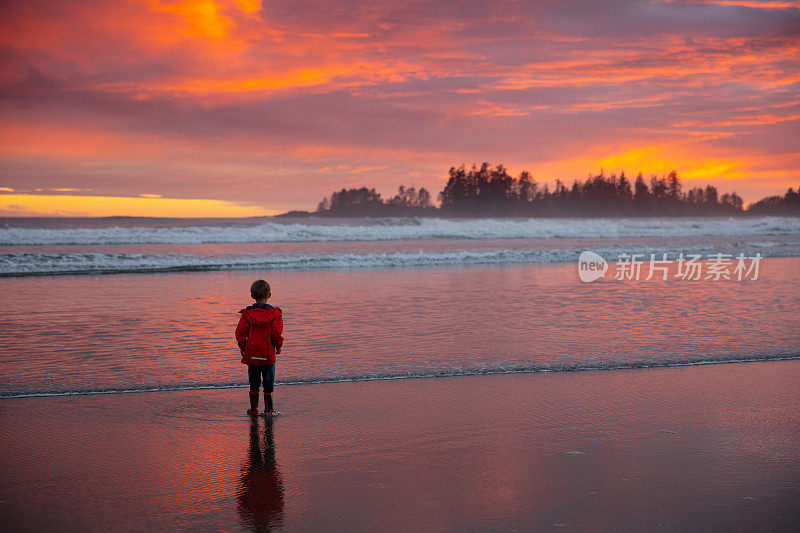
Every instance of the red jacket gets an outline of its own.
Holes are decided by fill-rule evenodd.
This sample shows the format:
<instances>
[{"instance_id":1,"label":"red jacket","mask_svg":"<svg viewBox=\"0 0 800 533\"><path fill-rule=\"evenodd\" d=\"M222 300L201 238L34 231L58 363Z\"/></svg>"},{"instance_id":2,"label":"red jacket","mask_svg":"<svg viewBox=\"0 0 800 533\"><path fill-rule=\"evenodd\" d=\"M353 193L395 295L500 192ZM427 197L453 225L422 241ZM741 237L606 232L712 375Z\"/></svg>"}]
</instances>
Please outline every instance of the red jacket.
<instances>
[{"instance_id":1,"label":"red jacket","mask_svg":"<svg viewBox=\"0 0 800 533\"><path fill-rule=\"evenodd\" d=\"M267 304L254 304L240 311L241 316L235 331L235 336L242 354L241 363L251 365L267 365L274 364L276 360L276 348L280 348L284 340L282 336L283 328L282 313L281 309Z\"/></svg>"}]
</instances>

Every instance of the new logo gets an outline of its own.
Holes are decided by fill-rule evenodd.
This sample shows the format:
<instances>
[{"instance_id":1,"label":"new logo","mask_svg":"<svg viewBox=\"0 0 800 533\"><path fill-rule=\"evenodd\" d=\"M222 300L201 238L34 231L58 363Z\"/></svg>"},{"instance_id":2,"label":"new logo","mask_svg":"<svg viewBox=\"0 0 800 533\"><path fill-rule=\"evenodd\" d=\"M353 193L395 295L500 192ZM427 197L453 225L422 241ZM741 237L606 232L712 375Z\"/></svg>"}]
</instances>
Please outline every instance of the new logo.
<instances>
[{"instance_id":1,"label":"new logo","mask_svg":"<svg viewBox=\"0 0 800 533\"><path fill-rule=\"evenodd\" d=\"M604 258L594 252L586 250L582 252L579 257L578 268L580 279L584 282L592 282L603 277L608 269L608 264Z\"/></svg>"}]
</instances>

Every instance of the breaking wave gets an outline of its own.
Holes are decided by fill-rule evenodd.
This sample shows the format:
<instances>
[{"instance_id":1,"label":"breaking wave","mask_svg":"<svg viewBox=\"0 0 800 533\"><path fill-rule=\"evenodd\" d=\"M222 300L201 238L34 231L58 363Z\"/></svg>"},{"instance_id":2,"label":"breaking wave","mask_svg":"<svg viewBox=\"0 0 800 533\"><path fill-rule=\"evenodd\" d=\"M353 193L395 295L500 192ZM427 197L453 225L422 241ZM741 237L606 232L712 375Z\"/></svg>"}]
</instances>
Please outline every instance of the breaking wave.
<instances>
[{"instance_id":1,"label":"breaking wave","mask_svg":"<svg viewBox=\"0 0 800 533\"><path fill-rule=\"evenodd\" d=\"M168 253L158 254L103 253L97 252L75 253L30 253L0 254L0 277L12 277L46 275L141 273L240 270L277 270L286 271L342 269L420 268L444 266L576 262L583 248L549 248L545 249L511 249L444 251L407 251L391 253L327 253L279 254L255 256L245 255L213 255ZM739 242L725 245L662 246L658 248L621 246L592 247L594 251L609 260L615 260L620 253L638 253L649 259L649 253L666 253L671 257L677 257L679 253L721 253L753 255L757 252L766 257L795 256L800 254L800 247L770 242Z\"/></svg>"},{"instance_id":2,"label":"breaking wave","mask_svg":"<svg viewBox=\"0 0 800 533\"><path fill-rule=\"evenodd\" d=\"M114 226L95 228L58 228L0 227L0 246L55 245L155 244L249 243L294 242L352 242L432 239L526 239L711 236L800 235L800 217L759 217L754 218L568 219L460 219L422 218L367 219L345 222L332 220L306 219L301 223L265 222L258 221L216 224L208 219L204 224L161 227L135 226Z\"/></svg>"}]
</instances>

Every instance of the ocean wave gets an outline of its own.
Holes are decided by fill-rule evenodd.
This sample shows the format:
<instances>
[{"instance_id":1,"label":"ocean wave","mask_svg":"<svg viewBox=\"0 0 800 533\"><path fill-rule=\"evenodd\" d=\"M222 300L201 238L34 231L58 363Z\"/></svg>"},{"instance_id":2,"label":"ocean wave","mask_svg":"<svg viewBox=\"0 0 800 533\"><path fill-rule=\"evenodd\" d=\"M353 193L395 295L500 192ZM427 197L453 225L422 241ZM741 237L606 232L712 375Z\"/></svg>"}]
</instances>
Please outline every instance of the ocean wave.
<instances>
[{"instance_id":1,"label":"ocean wave","mask_svg":"<svg viewBox=\"0 0 800 533\"><path fill-rule=\"evenodd\" d=\"M584 248L556 248L552 249L513 249L442 251L412 251L389 253L343 253L248 256L181 254L138 254L89 252L85 253L32 253L0 254L0 277L47 275L181 272L235 270L271 270L292 271L338 269L343 270L354 269L417 268L445 266L576 262ZM776 243L764 242L738 242L725 245L662 246L657 248L622 246L592 247L593 251L612 262L622 253L641 254L647 259L651 253L667 253L669 258L677 258L679 253L711 254L716 253L743 254L751 256L758 252L764 257L798 256L800 251L797 246L774 247Z\"/></svg>"},{"instance_id":2,"label":"ocean wave","mask_svg":"<svg viewBox=\"0 0 800 533\"><path fill-rule=\"evenodd\" d=\"M676 367L773 361L800 360L800 354L792 352L743 356L713 356L682 359L662 359L649 361L643 360L623 362L558 364L520 365L515 366L468 369L445 369L416 373L371 373L356 375L276 379L276 385L294 385L381 381L405 379L422 379L490 375L585 371L619 370ZM0 399L8 399L32 397L67 396L153 392L163 392L197 390L212 390L242 388L249 386L244 382L230 382L228 383L208 383L135 386L122 388L108 388L61 390L18 391L0 392Z\"/></svg>"},{"instance_id":3,"label":"ocean wave","mask_svg":"<svg viewBox=\"0 0 800 533\"><path fill-rule=\"evenodd\" d=\"M422 218L366 219L347 222L307 220L303 223L268 222L259 224L183 225L168 227L152 227L52 228L0 227L0 246L38 245L168 244L312 242L354 242L433 239L524 239L710 236L800 235L800 218L792 217L735 218L583 219L460 219Z\"/></svg>"}]
</instances>

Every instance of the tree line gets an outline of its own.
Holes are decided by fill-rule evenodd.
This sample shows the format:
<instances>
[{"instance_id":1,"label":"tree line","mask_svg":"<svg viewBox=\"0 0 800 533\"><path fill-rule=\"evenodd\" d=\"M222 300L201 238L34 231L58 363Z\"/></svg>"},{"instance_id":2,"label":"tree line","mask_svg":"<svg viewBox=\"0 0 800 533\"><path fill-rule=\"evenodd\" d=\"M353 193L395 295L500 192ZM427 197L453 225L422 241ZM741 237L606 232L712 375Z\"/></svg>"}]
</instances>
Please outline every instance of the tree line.
<instances>
[{"instance_id":1,"label":"tree line","mask_svg":"<svg viewBox=\"0 0 800 533\"><path fill-rule=\"evenodd\" d=\"M390 199L384 200L374 188L368 189L366 187L346 189L331 193L330 198L326 197L318 204L316 214L343 216L374 216L435 215L438 210L433 206L430 193L424 188L406 187L400 184L397 194Z\"/></svg>"},{"instance_id":2,"label":"tree line","mask_svg":"<svg viewBox=\"0 0 800 533\"><path fill-rule=\"evenodd\" d=\"M494 166L484 163L479 167L450 167L447 184L438 195L440 207L433 206L429 191L401 185L393 198L385 199L373 189L362 188L341 189L320 201L315 214L337 216L416 216L420 215L479 216L679 216L756 214L763 215L800 215L800 190L789 189L785 195L767 197L744 209L742 198L735 192L721 194L712 186L685 188L675 170L662 177L652 176L647 181L641 173L631 181L624 173L607 175L603 171L584 180L574 180L570 186L558 179L552 189L547 183L540 185L526 170L514 178L503 165Z\"/></svg>"},{"instance_id":3,"label":"tree line","mask_svg":"<svg viewBox=\"0 0 800 533\"><path fill-rule=\"evenodd\" d=\"M800 185L797 191L791 188L782 196L772 196L766 197L748 206L747 212L752 214L765 215L788 216L796 216L800 215Z\"/></svg>"}]
</instances>

